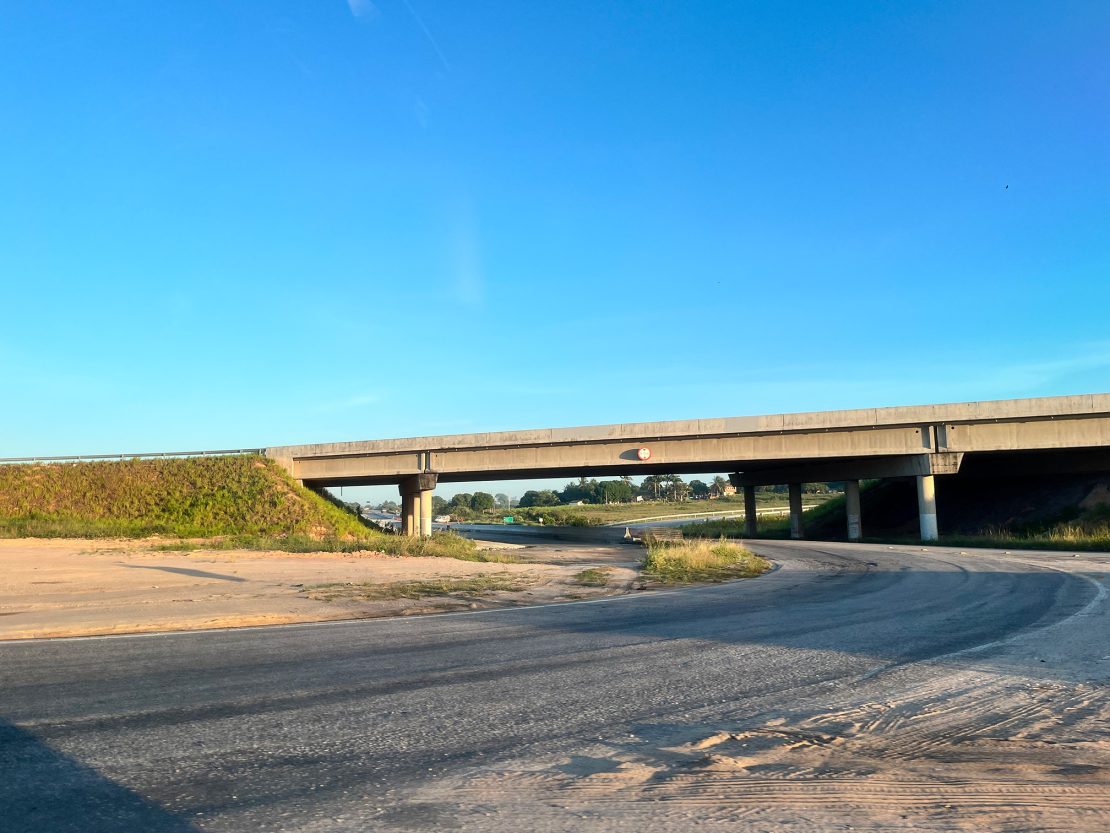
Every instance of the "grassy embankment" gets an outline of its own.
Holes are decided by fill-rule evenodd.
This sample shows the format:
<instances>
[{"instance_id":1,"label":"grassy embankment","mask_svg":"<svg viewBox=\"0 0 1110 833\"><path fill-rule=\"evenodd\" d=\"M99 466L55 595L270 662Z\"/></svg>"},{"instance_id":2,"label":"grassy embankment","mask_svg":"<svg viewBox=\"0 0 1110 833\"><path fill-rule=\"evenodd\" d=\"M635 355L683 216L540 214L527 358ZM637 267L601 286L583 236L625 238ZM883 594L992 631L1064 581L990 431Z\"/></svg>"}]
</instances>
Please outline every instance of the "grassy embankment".
<instances>
[{"instance_id":1,"label":"grassy embankment","mask_svg":"<svg viewBox=\"0 0 1110 833\"><path fill-rule=\"evenodd\" d=\"M643 563L644 576L666 583L718 582L731 579L757 576L771 568L770 562L735 543L723 540L713 541L658 542L650 544Z\"/></svg>"},{"instance_id":2,"label":"grassy embankment","mask_svg":"<svg viewBox=\"0 0 1110 833\"><path fill-rule=\"evenodd\" d=\"M687 524L681 527L684 537L705 539L736 538L746 537L744 518L727 518ZM803 512L804 524L811 525L822 519L842 516L844 512L844 497L840 495L826 496L812 496L825 501ZM785 515L769 517L759 517L758 522L758 533L760 538L786 538L789 534L789 517Z\"/></svg>"},{"instance_id":3,"label":"grassy embankment","mask_svg":"<svg viewBox=\"0 0 1110 833\"><path fill-rule=\"evenodd\" d=\"M1068 523L1038 532L1018 533L1003 529L985 529L981 535L958 535L940 536L939 544L949 546L1018 549L1069 550L1110 552L1110 524L1104 521L1093 525Z\"/></svg>"},{"instance_id":4,"label":"grassy embankment","mask_svg":"<svg viewBox=\"0 0 1110 833\"><path fill-rule=\"evenodd\" d=\"M474 543L455 535L441 534L422 540L387 534L367 524L345 508L297 484L275 462L256 455L201 457L0 466L0 537L93 538L142 538L160 536L177 540L160 544L157 548L174 550L207 548L275 550L303 552L372 550L405 555L440 555L478 561L510 559L477 552Z\"/></svg>"},{"instance_id":5,"label":"grassy embankment","mask_svg":"<svg viewBox=\"0 0 1110 833\"><path fill-rule=\"evenodd\" d=\"M997 515L999 501L984 500L982 505L969 505L965 494L957 494L938 508L943 524L947 522L954 531L941 535L936 545L952 547L1089 551L1110 551L1110 505L1081 505L1063 491L1058 497L1037 495L1035 499L1019 494L1012 507L1003 505L1003 514L1010 516L1006 522L979 524L978 519ZM916 502L908 484L877 482L863 485L861 497L865 534L870 528L876 531L863 539L870 543L921 544L916 532ZM844 496L839 496L803 513L806 536L819 540L842 540L846 538ZM726 519L682 526L684 536L694 538L745 538L743 520ZM785 517L759 520L758 537L785 538L789 532L789 520ZM912 509L913 517L909 522L895 516L892 505L902 514ZM975 491L982 496L991 494L991 488L978 487Z\"/></svg>"}]
</instances>

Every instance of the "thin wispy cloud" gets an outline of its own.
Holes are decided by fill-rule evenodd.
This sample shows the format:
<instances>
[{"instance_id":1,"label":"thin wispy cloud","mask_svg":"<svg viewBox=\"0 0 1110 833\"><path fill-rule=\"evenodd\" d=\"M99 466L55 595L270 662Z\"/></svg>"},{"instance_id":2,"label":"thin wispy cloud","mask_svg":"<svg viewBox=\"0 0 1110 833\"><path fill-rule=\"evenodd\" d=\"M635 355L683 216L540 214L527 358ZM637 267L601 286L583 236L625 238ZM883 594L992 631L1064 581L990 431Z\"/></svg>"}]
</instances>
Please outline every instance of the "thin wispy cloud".
<instances>
[{"instance_id":1,"label":"thin wispy cloud","mask_svg":"<svg viewBox=\"0 0 1110 833\"><path fill-rule=\"evenodd\" d=\"M443 51L440 47L436 39L422 18L408 0L401 0L419 27L422 31L438 57L446 71L451 72L451 67Z\"/></svg>"},{"instance_id":2,"label":"thin wispy cloud","mask_svg":"<svg viewBox=\"0 0 1110 833\"><path fill-rule=\"evenodd\" d=\"M1110 370L1110 343L1098 343L1078 346L1076 354L1066 357L1038 362L1020 363L1003 368L999 376L1005 387L1012 389L1032 389L1041 387L1076 374L1102 370ZM1110 378L1108 378L1104 388L1110 388Z\"/></svg>"},{"instance_id":3,"label":"thin wispy cloud","mask_svg":"<svg viewBox=\"0 0 1110 833\"><path fill-rule=\"evenodd\" d=\"M372 19L378 17L380 13L378 9L371 0L347 0L347 4L352 15L356 18L366 20Z\"/></svg>"},{"instance_id":4,"label":"thin wispy cloud","mask_svg":"<svg viewBox=\"0 0 1110 833\"><path fill-rule=\"evenodd\" d=\"M1088 393L1110 392L1110 343L1062 344L1058 354L1040 361L1011 361L983 356L972 362L965 357L942 358L916 365L913 373L899 373L862 358L848 366L816 359L799 362L774 361L738 368L726 374L701 373L686 366L660 366L661 376L650 388L650 397L634 383L639 371L615 364L611 369L613 385L620 395L597 394L591 402L598 412L617 414L610 421L651 419L660 401L685 403L684 416L732 416L799 411L928 404ZM559 366L535 368L545 381L533 387L511 383L500 392L537 403L558 401L567 378Z\"/></svg>"},{"instance_id":5,"label":"thin wispy cloud","mask_svg":"<svg viewBox=\"0 0 1110 833\"><path fill-rule=\"evenodd\" d=\"M452 235L450 241L450 264L453 294L458 301L469 307L479 307L484 304L485 284L482 264L479 229L476 213L472 206L465 204L457 208L453 223Z\"/></svg>"},{"instance_id":6,"label":"thin wispy cloud","mask_svg":"<svg viewBox=\"0 0 1110 833\"><path fill-rule=\"evenodd\" d=\"M318 413L330 413L347 410L354 409L381 402L383 397L377 393L363 393L341 399L319 404L314 410Z\"/></svg>"},{"instance_id":7,"label":"thin wispy cloud","mask_svg":"<svg viewBox=\"0 0 1110 833\"><path fill-rule=\"evenodd\" d=\"M413 109L415 117L419 125L423 128L427 128L430 111L429 107L421 98L417 97L414 102Z\"/></svg>"}]
</instances>

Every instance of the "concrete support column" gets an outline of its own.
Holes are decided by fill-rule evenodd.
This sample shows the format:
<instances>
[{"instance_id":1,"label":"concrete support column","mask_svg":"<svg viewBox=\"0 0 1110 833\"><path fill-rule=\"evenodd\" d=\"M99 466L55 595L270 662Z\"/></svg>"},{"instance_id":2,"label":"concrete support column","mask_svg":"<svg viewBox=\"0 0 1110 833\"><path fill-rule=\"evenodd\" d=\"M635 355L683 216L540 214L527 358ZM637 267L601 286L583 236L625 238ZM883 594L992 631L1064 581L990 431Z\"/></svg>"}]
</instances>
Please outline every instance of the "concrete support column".
<instances>
[{"instance_id":1,"label":"concrete support column","mask_svg":"<svg viewBox=\"0 0 1110 833\"><path fill-rule=\"evenodd\" d=\"M919 508L920 533L922 541L936 541L939 536L936 510L935 491L935 481L933 475L916 476Z\"/></svg>"},{"instance_id":2,"label":"concrete support column","mask_svg":"<svg viewBox=\"0 0 1110 833\"><path fill-rule=\"evenodd\" d=\"M404 535L411 536L415 534L415 526L414 519L416 514L415 497L412 493L408 493L401 489L401 530Z\"/></svg>"},{"instance_id":3,"label":"concrete support column","mask_svg":"<svg viewBox=\"0 0 1110 833\"><path fill-rule=\"evenodd\" d=\"M858 480L847 480L844 482L845 488L847 523L847 536L849 541L859 541L862 537L862 531L860 501L860 485Z\"/></svg>"},{"instance_id":4,"label":"concrete support column","mask_svg":"<svg viewBox=\"0 0 1110 833\"><path fill-rule=\"evenodd\" d=\"M419 533L421 537L431 537L433 530L432 524L433 514L432 499L434 491L430 489L420 492L420 525Z\"/></svg>"},{"instance_id":5,"label":"concrete support column","mask_svg":"<svg viewBox=\"0 0 1110 833\"><path fill-rule=\"evenodd\" d=\"M398 484L402 500L402 530L404 534L412 537L423 536L430 536L432 532L432 498L438 477L436 473L427 472L406 477Z\"/></svg>"},{"instance_id":6,"label":"concrete support column","mask_svg":"<svg viewBox=\"0 0 1110 833\"><path fill-rule=\"evenodd\" d=\"M802 539L803 535L802 506L802 500L801 483L788 483L789 495L790 529L790 537L795 540Z\"/></svg>"},{"instance_id":7,"label":"concrete support column","mask_svg":"<svg viewBox=\"0 0 1110 833\"><path fill-rule=\"evenodd\" d=\"M414 491L411 498L413 506L412 512L411 529L405 533L412 537L420 537L421 532L420 528L422 512L422 493L419 491Z\"/></svg>"},{"instance_id":8,"label":"concrete support column","mask_svg":"<svg viewBox=\"0 0 1110 833\"><path fill-rule=\"evenodd\" d=\"M746 537L753 538L757 536L757 513L755 487L750 485L743 485L744 500L745 532Z\"/></svg>"}]
</instances>

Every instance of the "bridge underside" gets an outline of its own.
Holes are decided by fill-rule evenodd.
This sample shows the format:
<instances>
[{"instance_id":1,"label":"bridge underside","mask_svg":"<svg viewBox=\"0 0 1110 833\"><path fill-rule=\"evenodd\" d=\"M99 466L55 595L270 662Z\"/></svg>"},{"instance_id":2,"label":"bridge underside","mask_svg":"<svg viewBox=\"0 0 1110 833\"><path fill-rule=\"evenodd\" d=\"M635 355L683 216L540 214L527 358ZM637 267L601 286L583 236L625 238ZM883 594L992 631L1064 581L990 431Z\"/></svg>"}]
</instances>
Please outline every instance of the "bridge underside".
<instances>
[{"instance_id":1,"label":"bridge underside","mask_svg":"<svg viewBox=\"0 0 1110 833\"><path fill-rule=\"evenodd\" d=\"M266 453L283 464L296 479L313 486L399 484L402 496L413 495L408 531L431 526L415 520L436 483L590 476L601 477L730 472L734 484L749 496L757 486L790 484L792 503L800 517L800 483L844 480L851 514L861 480L900 477L917 478L923 538L936 538L934 477L961 474L969 476L1110 471L1110 394L1040 399L664 423L650 423L270 448ZM859 535L859 519L848 519L853 538ZM801 534L799 516L795 532Z\"/></svg>"},{"instance_id":2,"label":"bridge underside","mask_svg":"<svg viewBox=\"0 0 1110 833\"><path fill-rule=\"evenodd\" d=\"M794 481L803 483L837 481L848 479L876 479L924 474L956 474L978 477L1030 474L1059 474L1093 472L1110 472L1110 449L1098 447L1063 451L983 452L961 455L962 463L950 467L954 458L946 458L943 471L932 455L905 455L898 457L845 457L805 463L787 459L746 461L726 460L670 465L600 466L447 473L437 473L438 483L475 482L558 478L639 476L657 474L700 475L733 471L741 473L750 485L778 485ZM316 487L395 485L399 482L399 475L367 475L333 476L302 478L305 485Z\"/></svg>"},{"instance_id":3,"label":"bridge underside","mask_svg":"<svg viewBox=\"0 0 1110 833\"><path fill-rule=\"evenodd\" d=\"M766 460L756 461L717 460L698 463L576 466L536 468L512 468L466 472L437 472L438 483L464 483L490 481L529 480L557 478L642 476L656 474L698 475L735 471L739 467L745 472L770 471L787 467L797 461L785 460ZM340 486L392 485L398 483L398 475L323 475L325 476L301 478L307 486ZM834 462L846 465L859 458L840 458ZM817 477L803 482L816 482ZM774 479L773 483L787 482Z\"/></svg>"},{"instance_id":4,"label":"bridge underside","mask_svg":"<svg viewBox=\"0 0 1110 833\"><path fill-rule=\"evenodd\" d=\"M502 472L460 473L444 476L429 473L400 480L403 526L408 534L431 535L431 498L436 482L463 482L569 476L619 476L626 473L709 474L738 469L729 478L745 496L746 535L757 537L755 491L758 486L788 484L790 493L791 537L803 538L801 483L844 481L847 502L846 517L849 540L862 540L863 534L859 489L861 480L916 478L922 540L939 538L934 475L957 475L967 479L1110 472L1110 447L1093 447L1079 449L1014 452L942 453L893 456L835 458L803 463L793 460L725 461L673 466L654 465L634 467L610 466L524 470L507 470ZM351 477L306 481L307 486L322 487L344 485L375 485L398 481L394 479Z\"/></svg>"},{"instance_id":5,"label":"bridge underside","mask_svg":"<svg viewBox=\"0 0 1110 833\"><path fill-rule=\"evenodd\" d=\"M919 473L924 466L918 461L928 455L906 455L901 457L839 458L823 461L820 470L811 464L798 466L796 460L782 459L741 461L733 460L715 460L694 463L580 466L452 472L437 472L437 483L461 483L561 478L641 476L659 474L698 475L741 470L762 486L789 482L776 472L798 472L805 475L801 483L844 479L843 472L858 469L861 463L874 468L875 473L862 475L862 479L889 476L908 476ZM390 485L398 483L399 475L326 475L317 477L299 478L307 485L316 487ZM842 477L819 476L826 465L830 471L842 471ZM770 478L761 475L775 473Z\"/></svg>"}]
</instances>

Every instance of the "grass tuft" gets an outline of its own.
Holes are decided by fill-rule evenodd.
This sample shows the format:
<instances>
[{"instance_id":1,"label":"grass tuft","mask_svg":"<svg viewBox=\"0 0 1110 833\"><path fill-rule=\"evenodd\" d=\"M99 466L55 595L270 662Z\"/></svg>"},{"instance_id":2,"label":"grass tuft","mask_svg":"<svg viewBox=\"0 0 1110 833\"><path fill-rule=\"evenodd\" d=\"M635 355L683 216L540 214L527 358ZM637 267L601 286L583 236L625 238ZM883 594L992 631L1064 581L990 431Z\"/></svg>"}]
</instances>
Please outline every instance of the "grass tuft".
<instances>
[{"instance_id":1,"label":"grass tuft","mask_svg":"<svg viewBox=\"0 0 1110 833\"><path fill-rule=\"evenodd\" d=\"M328 602L337 601L369 601L403 599L416 599L443 596L468 598L500 591L518 592L527 589L531 584L529 579L509 573L497 573L465 578L450 578L396 582L379 584L369 583L346 583L317 585L306 589L306 595L313 599Z\"/></svg>"},{"instance_id":2,"label":"grass tuft","mask_svg":"<svg viewBox=\"0 0 1110 833\"><path fill-rule=\"evenodd\" d=\"M645 575L665 583L718 582L731 579L757 576L771 568L770 562L737 544L722 539L717 542L703 541L661 542L650 545L642 565Z\"/></svg>"},{"instance_id":3,"label":"grass tuft","mask_svg":"<svg viewBox=\"0 0 1110 833\"><path fill-rule=\"evenodd\" d=\"M590 587L605 587L608 583L611 568L605 567L597 567L595 568L589 568L578 573L574 577L574 581L580 585Z\"/></svg>"},{"instance_id":4,"label":"grass tuft","mask_svg":"<svg viewBox=\"0 0 1110 833\"><path fill-rule=\"evenodd\" d=\"M528 563L526 560L511 554L489 551L478 550L470 557L463 558L460 560L469 560L484 563L519 564Z\"/></svg>"}]
</instances>

